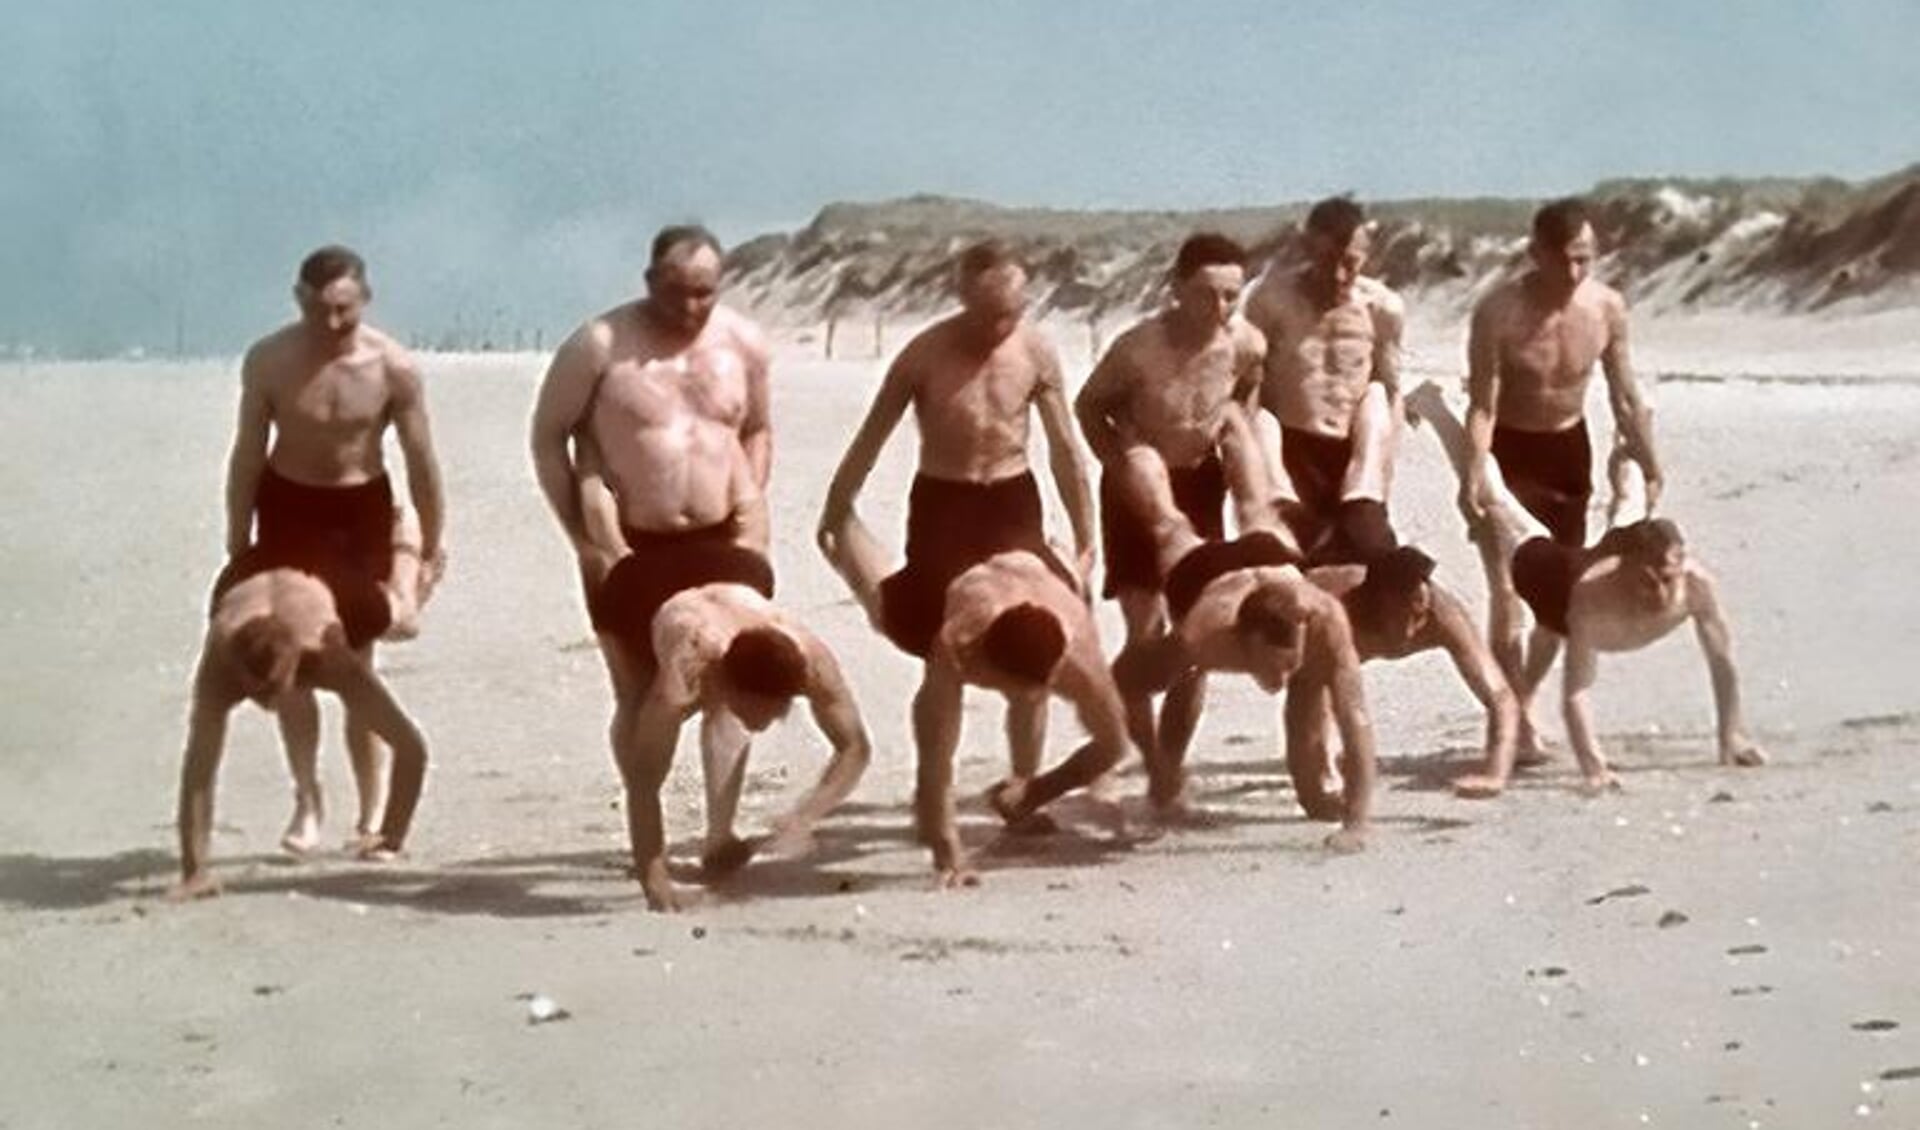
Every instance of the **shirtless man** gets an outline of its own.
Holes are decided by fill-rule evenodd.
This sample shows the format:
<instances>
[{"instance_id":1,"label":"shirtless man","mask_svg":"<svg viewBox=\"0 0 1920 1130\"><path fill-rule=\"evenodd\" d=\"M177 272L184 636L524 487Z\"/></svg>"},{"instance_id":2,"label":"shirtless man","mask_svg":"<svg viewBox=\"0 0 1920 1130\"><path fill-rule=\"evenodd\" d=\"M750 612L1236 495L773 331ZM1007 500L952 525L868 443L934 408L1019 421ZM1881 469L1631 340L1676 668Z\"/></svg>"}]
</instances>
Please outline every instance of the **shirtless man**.
<instances>
[{"instance_id":1,"label":"shirtless man","mask_svg":"<svg viewBox=\"0 0 1920 1130\"><path fill-rule=\"evenodd\" d=\"M753 549L764 566L767 541L764 505L743 516L742 501L762 503L772 455L767 396L770 352L762 332L746 318L716 303L722 258L716 238L700 227L670 227L655 235L646 276L647 294L586 322L557 350L538 393L530 430L531 454L539 484L578 559L590 614L608 667L615 701L609 738L618 762L655 669L650 649L633 647L610 632L603 590L617 562L635 575L668 578L674 585L653 598L664 602L674 591L728 578L704 575L716 564L739 561L722 551L737 545ZM717 709L702 716L703 765L710 789L736 778L749 735L729 712ZM741 858L729 830L710 824L708 857L716 866Z\"/></svg>"},{"instance_id":2,"label":"shirtless man","mask_svg":"<svg viewBox=\"0 0 1920 1130\"><path fill-rule=\"evenodd\" d=\"M1374 741L1359 672L1359 658L1344 608L1338 599L1307 581L1296 565L1300 556L1276 515L1257 444L1237 403L1225 412L1221 445L1242 534L1232 542L1203 540L1176 504L1166 466L1149 446L1135 443L1114 463L1121 499L1151 530L1172 628L1168 636L1129 646L1114 662L1115 677L1130 705L1195 669L1248 673L1263 689L1275 694L1284 687L1317 705L1329 702L1341 737L1344 796L1337 815L1344 826L1326 841L1335 851L1352 852L1364 847L1375 775ZM1151 743L1151 721L1130 710L1129 721L1136 743L1158 755L1148 762L1149 798L1162 813L1178 818L1185 810L1185 773L1179 760Z\"/></svg>"},{"instance_id":3,"label":"shirtless man","mask_svg":"<svg viewBox=\"0 0 1920 1130\"><path fill-rule=\"evenodd\" d=\"M1091 785L1123 759L1127 745L1124 711L1084 595L1063 576L1064 568L1044 549L1045 558L1027 550L1004 551L968 568L950 583L942 603L942 619L926 654L927 670L915 709L918 766L915 806L917 834L931 848L941 887L971 886L979 882L958 837L952 793L954 759L960 735L962 691L968 684L1001 693L1013 709L1044 715L1050 692L1071 705L1091 739L1058 767L1035 776L1036 765L1015 764L1013 775L991 788L988 799L1009 826L1021 827L1061 794ZM884 551L860 518L851 516L837 534L841 571L877 629L886 617L887 566Z\"/></svg>"},{"instance_id":4,"label":"shirtless man","mask_svg":"<svg viewBox=\"0 0 1920 1130\"><path fill-rule=\"evenodd\" d=\"M1106 571L1105 596L1118 599L1126 629L1126 648L1150 647L1169 633L1154 533L1122 499L1122 466L1128 446L1141 443L1158 455L1167 475L1175 504L1200 539L1223 537L1226 477L1217 445L1224 415L1230 405L1256 406L1266 345L1260 331L1233 313L1245 280L1245 249L1223 236L1203 232L1184 241L1171 271L1171 304L1123 331L1101 359L1075 399L1075 413L1090 447L1102 466L1101 515ZM1190 744L1204 702L1205 670L1195 665L1168 686L1156 723L1150 697L1128 703L1129 715L1139 723L1133 731L1148 764L1181 763Z\"/></svg>"},{"instance_id":5,"label":"shirtless man","mask_svg":"<svg viewBox=\"0 0 1920 1130\"><path fill-rule=\"evenodd\" d=\"M615 757L624 783L633 862L650 910L672 912L688 905L669 879L659 791L670 769L682 724L693 715L723 716L757 733L785 714L795 696L808 698L816 724L834 751L817 785L788 813L775 821L773 837L749 843L734 836L733 827L745 774L745 754L731 760L724 776L706 776L708 836L702 862L709 876L728 875L769 844L783 855L806 850L812 825L848 796L870 761L871 744L838 662L818 637L769 601L772 571L760 553L736 544L696 546L675 562L689 574L664 575L641 564L634 554L621 559L599 590L603 629L637 665L651 665L656 672L637 701L628 731L614 736ZM716 578L695 587L679 587L684 575Z\"/></svg>"},{"instance_id":6,"label":"shirtless man","mask_svg":"<svg viewBox=\"0 0 1920 1130\"><path fill-rule=\"evenodd\" d=\"M1663 519L1645 519L1609 530L1591 549L1557 539L1507 487L1502 466L1485 466L1478 494L1483 535L1503 561L1501 572L1538 622L1526 666L1515 688L1524 714L1553 657L1539 643L1547 632L1568 642L1563 675L1563 706L1568 734L1582 772L1584 790L1591 793L1618 786L1595 740L1588 699L1597 671L1597 653L1640 650L1691 619L1709 668L1717 712L1721 764L1748 767L1765 763L1765 753L1746 736L1729 634L1713 576L1688 553L1678 527ZM1457 472L1465 473L1473 452L1462 426L1452 417L1434 386L1426 385L1409 398L1409 407L1431 422ZM1489 765L1486 787L1504 784L1504 765Z\"/></svg>"},{"instance_id":7,"label":"shirtless man","mask_svg":"<svg viewBox=\"0 0 1920 1130\"><path fill-rule=\"evenodd\" d=\"M1584 546L1594 459L1584 414L1592 368L1597 359L1605 376L1621 454L1640 464L1649 515L1657 505L1662 479L1652 445L1650 419L1629 362L1627 308L1621 294L1590 276L1598 245L1586 206L1575 198L1547 204L1535 214L1529 250L1533 269L1489 293L1474 310L1468 339L1468 460L1461 476L1460 505L1490 577L1489 633L1496 655L1517 688L1526 669L1551 665L1559 645L1552 634L1535 635L1540 655L1523 646L1524 621L1503 553L1485 531L1488 456L1493 458L1514 498L1564 546ZM1521 763L1538 763L1545 755L1529 717L1522 717ZM1618 466L1608 476L1618 482Z\"/></svg>"},{"instance_id":8,"label":"shirtless man","mask_svg":"<svg viewBox=\"0 0 1920 1130\"><path fill-rule=\"evenodd\" d=\"M846 578L855 570L843 544L845 527L854 519L857 498L888 438L911 406L920 434L918 471L909 498L905 567L880 585L878 628L902 650L925 661L943 621L948 586L962 571L1002 551L1027 550L1054 561L1045 539L1040 495L1027 456L1031 422L1037 415L1047 442L1050 470L1072 528L1080 576L1090 570L1094 522L1085 471L1073 441L1062 371L1056 352L1039 330L1024 321L1026 272L1008 248L991 240L966 249L957 262L956 280L962 309L918 334L894 361L830 483L816 538L828 561ZM1009 699L1005 724L1016 780L1036 773L1045 745L1045 697L1017 696ZM944 733L958 724L959 699L935 692L930 668L913 705L916 733Z\"/></svg>"},{"instance_id":9,"label":"shirtless man","mask_svg":"<svg viewBox=\"0 0 1920 1130\"><path fill-rule=\"evenodd\" d=\"M1391 550L1397 544L1386 515L1399 415L1399 373L1405 309L1400 298L1380 281L1360 274L1371 252L1371 229L1360 206L1348 197L1335 197L1314 204L1305 223L1306 266L1297 271L1271 270L1256 283L1246 303L1246 318L1267 337L1267 354L1261 401L1281 423L1280 458L1298 504L1288 506L1285 516L1312 563L1364 562Z\"/></svg>"},{"instance_id":10,"label":"shirtless man","mask_svg":"<svg viewBox=\"0 0 1920 1130\"><path fill-rule=\"evenodd\" d=\"M417 610L444 571L442 480L432 441L420 372L411 355L390 337L360 320L371 293L363 260L347 247L318 248L301 263L294 291L300 319L253 344L244 357L237 429L226 475L227 553L231 563L252 547L334 581L343 573L390 580L397 616L367 637L361 658L371 664L372 637L407 638L417 632ZM359 798L358 834L365 836L379 823L385 788L373 726L349 708L343 728ZM286 740L296 786L295 811L281 844L298 853L318 844L323 808L313 744ZM384 463L383 440L390 424L397 436L420 529L418 544L407 549L424 560L395 572L395 505ZM276 710L284 734L317 729L317 705L311 692L297 691ZM215 592L231 582L231 565Z\"/></svg>"},{"instance_id":11,"label":"shirtless man","mask_svg":"<svg viewBox=\"0 0 1920 1130\"><path fill-rule=\"evenodd\" d=\"M1346 612L1359 660L1398 659L1436 648L1445 649L1465 684L1488 713L1482 772L1461 776L1453 784L1457 796L1479 798L1499 795L1512 768L1519 715L1518 701L1463 601L1431 577L1434 561L1415 547L1401 546L1365 566L1349 564L1313 567L1306 575L1316 586L1339 598ZM1289 769L1302 804L1310 814L1337 818L1338 808L1325 791L1327 708L1323 700L1295 689L1289 693L1285 716Z\"/></svg>"},{"instance_id":12,"label":"shirtless man","mask_svg":"<svg viewBox=\"0 0 1920 1130\"><path fill-rule=\"evenodd\" d=\"M382 602L376 581L361 574L330 582L291 568L272 568L238 579L216 599L193 684L191 712L179 792L178 829L183 878L170 895L180 900L217 894L220 886L208 867L215 779L224 751L227 719L232 709L246 698L280 715L290 760L315 758L319 732L311 714L314 689L336 693L349 713L390 745L394 755L392 789L378 832L370 830L357 842L361 859L390 860L402 847L419 797L428 758L424 740L367 662L365 640L356 640L336 603L336 592L346 592L363 605ZM308 711L302 718L287 718L289 708Z\"/></svg>"}]
</instances>

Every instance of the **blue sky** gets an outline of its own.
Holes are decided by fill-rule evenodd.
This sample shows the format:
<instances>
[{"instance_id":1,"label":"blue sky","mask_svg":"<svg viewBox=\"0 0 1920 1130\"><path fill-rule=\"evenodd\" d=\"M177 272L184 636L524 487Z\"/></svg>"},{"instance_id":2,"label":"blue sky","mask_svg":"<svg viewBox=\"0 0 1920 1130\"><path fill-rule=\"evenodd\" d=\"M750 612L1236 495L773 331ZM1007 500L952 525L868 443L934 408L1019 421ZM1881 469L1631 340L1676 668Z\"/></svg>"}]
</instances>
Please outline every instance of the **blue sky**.
<instances>
[{"instance_id":1,"label":"blue sky","mask_svg":"<svg viewBox=\"0 0 1920 1130\"><path fill-rule=\"evenodd\" d=\"M292 265L311 245L337 238L362 247L373 263L381 319L422 335L487 322L556 332L632 290L646 236L661 222L700 217L731 239L803 223L824 202L936 192L1047 206L1181 207L1282 202L1347 189L1371 199L1423 195L1552 195L1618 175L1877 175L1920 159L1920 2L1837 0L1831 4L1552 3L1029 3L505 4L443 0L313 5L0 0L0 236L12 251L0 271L0 345L25 340L73 350L139 344L227 350L285 318Z\"/></svg>"}]
</instances>

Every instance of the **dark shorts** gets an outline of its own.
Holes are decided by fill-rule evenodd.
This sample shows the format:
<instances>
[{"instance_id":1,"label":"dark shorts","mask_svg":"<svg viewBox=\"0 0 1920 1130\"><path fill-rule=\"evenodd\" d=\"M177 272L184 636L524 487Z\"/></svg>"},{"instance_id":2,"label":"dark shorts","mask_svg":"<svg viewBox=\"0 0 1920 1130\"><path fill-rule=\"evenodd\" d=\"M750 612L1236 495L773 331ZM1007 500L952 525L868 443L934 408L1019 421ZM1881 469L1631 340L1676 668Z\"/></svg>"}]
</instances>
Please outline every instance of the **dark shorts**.
<instances>
[{"instance_id":1,"label":"dark shorts","mask_svg":"<svg viewBox=\"0 0 1920 1130\"><path fill-rule=\"evenodd\" d=\"M708 584L731 583L745 585L771 599L775 582L769 561L754 550L735 544L736 525L730 520L713 526L667 533L627 529L623 531L632 552L619 560L587 603L595 632L611 635L627 646L639 660L650 666L654 663L653 618L663 604L679 593Z\"/></svg>"},{"instance_id":2,"label":"dark shorts","mask_svg":"<svg viewBox=\"0 0 1920 1130\"><path fill-rule=\"evenodd\" d=\"M1543 537L1535 537L1522 544L1512 556L1511 569L1515 590L1531 610L1537 623L1563 636L1567 634L1567 618L1573 586L1580 576L1585 555L1582 549Z\"/></svg>"},{"instance_id":3,"label":"dark shorts","mask_svg":"<svg viewBox=\"0 0 1920 1130\"><path fill-rule=\"evenodd\" d=\"M1298 429L1282 427L1282 461L1300 505L1283 507L1282 516L1302 547L1309 565L1367 563L1392 552L1398 545L1385 505L1376 499L1341 499L1343 484L1354 452L1351 438L1324 436Z\"/></svg>"},{"instance_id":4,"label":"dark shorts","mask_svg":"<svg viewBox=\"0 0 1920 1130\"><path fill-rule=\"evenodd\" d=\"M1534 432L1496 426L1490 449L1515 500L1547 527L1556 543L1576 547L1584 545L1588 505L1592 492L1593 453L1585 419L1560 432Z\"/></svg>"},{"instance_id":5,"label":"dark shorts","mask_svg":"<svg viewBox=\"0 0 1920 1130\"><path fill-rule=\"evenodd\" d=\"M953 481L917 474L909 496L905 566L881 582L880 593L882 629L889 639L907 653L925 658L944 620L947 588L962 572L1000 553L1021 550L1032 552L1049 562L1055 560L1045 543L1041 499L1032 473L1026 472L988 483Z\"/></svg>"},{"instance_id":6,"label":"dark shorts","mask_svg":"<svg viewBox=\"0 0 1920 1130\"><path fill-rule=\"evenodd\" d=\"M325 487L300 484L282 476L270 466L263 470L255 498L256 542L222 569L213 586L212 602L244 579L277 569L293 569L318 577L330 590L350 645L358 649L382 636L391 625L391 609L382 586L391 571L395 514L391 482L385 474L355 486Z\"/></svg>"},{"instance_id":7,"label":"dark shorts","mask_svg":"<svg viewBox=\"0 0 1920 1130\"><path fill-rule=\"evenodd\" d=\"M1102 474L1100 485L1100 510L1105 576L1103 596L1111 598L1126 590L1159 591L1162 581L1157 562L1157 546L1150 527L1134 513L1113 473ZM1192 467L1168 469L1174 503L1192 524L1198 536L1211 542L1223 538L1225 530L1223 511L1227 490L1224 469L1217 454L1210 454Z\"/></svg>"},{"instance_id":8,"label":"dark shorts","mask_svg":"<svg viewBox=\"0 0 1920 1130\"><path fill-rule=\"evenodd\" d=\"M1258 530L1229 542L1208 540L1183 556L1167 574L1165 593L1170 615L1176 621L1191 609L1211 582L1228 573L1255 567L1298 564L1298 560L1274 535Z\"/></svg>"}]
</instances>

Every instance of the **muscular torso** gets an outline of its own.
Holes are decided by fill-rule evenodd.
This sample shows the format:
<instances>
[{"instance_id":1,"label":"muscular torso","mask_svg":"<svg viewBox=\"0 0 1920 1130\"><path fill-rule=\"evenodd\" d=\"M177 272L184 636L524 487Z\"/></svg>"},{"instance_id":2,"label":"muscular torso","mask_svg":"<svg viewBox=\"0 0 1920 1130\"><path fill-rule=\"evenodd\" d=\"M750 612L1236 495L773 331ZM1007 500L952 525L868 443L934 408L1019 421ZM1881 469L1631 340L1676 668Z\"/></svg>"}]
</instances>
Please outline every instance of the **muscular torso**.
<instances>
[{"instance_id":1,"label":"muscular torso","mask_svg":"<svg viewBox=\"0 0 1920 1130\"><path fill-rule=\"evenodd\" d=\"M1610 342L1609 306L1618 296L1602 284L1589 280L1582 282L1566 305L1550 309L1532 298L1523 279L1489 297L1488 328L1493 333L1498 385L1494 406L1495 420L1501 426L1535 432L1560 431L1577 424L1583 415L1591 371Z\"/></svg>"},{"instance_id":2,"label":"muscular torso","mask_svg":"<svg viewBox=\"0 0 1920 1130\"><path fill-rule=\"evenodd\" d=\"M1028 444L1032 403L1042 383L1051 374L1028 327L1021 327L983 358L958 343L951 321L934 327L909 347L914 379L913 408L920 435L919 471L930 476L951 481L988 482L1020 474L1028 469Z\"/></svg>"},{"instance_id":3,"label":"muscular torso","mask_svg":"<svg viewBox=\"0 0 1920 1130\"><path fill-rule=\"evenodd\" d=\"M1350 300L1323 311L1302 290L1298 276L1280 276L1262 284L1247 313L1267 338L1267 359L1262 400L1284 426L1322 436L1343 437L1349 433L1355 408L1375 374L1375 359L1397 300L1385 285L1366 277L1356 280Z\"/></svg>"},{"instance_id":4,"label":"muscular torso","mask_svg":"<svg viewBox=\"0 0 1920 1130\"><path fill-rule=\"evenodd\" d=\"M1115 341L1104 364L1113 366L1118 384L1108 412L1128 440L1151 446L1172 469L1192 466L1215 450L1228 404L1251 393L1260 346L1257 330L1238 318L1198 345L1183 345L1171 335L1162 314L1138 322Z\"/></svg>"},{"instance_id":5,"label":"muscular torso","mask_svg":"<svg viewBox=\"0 0 1920 1130\"><path fill-rule=\"evenodd\" d=\"M592 398L587 424L604 460L606 477L626 525L642 530L669 531L712 525L727 519L732 513L731 477L741 457L741 428L747 422L750 400L750 360L738 337L737 316L718 309L691 346L665 348L634 307L624 307L603 319L611 337L608 359Z\"/></svg>"},{"instance_id":6,"label":"muscular torso","mask_svg":"<svg viewBox=\"0 0 1920 1130\"><path fill-rule=\"evenodd\" d=\"M290 327L259 343L249 355L250 375L264 395L273 429L268 465L285 478L313 486L351 486L366 482L384 473L382 437L391 418L393 391L392 359L398 346L382 332L362 326L346 354L330 358L316 358L297 327Z\"/></svg>"}]
</instances>

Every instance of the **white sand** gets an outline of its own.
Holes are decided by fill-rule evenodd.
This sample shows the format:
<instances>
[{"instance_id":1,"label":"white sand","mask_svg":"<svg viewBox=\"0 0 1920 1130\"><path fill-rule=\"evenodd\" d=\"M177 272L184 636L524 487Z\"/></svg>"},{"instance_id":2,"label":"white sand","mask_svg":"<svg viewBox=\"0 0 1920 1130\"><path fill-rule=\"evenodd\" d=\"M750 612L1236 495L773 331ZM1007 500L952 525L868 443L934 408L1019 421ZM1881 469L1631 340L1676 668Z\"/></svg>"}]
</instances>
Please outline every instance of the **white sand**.
<instances>
[{"instance_id":1,"label":"white sand","mask_svg":"<svg viewBox=\"0 0 1920 1130\"><path fill-rule=\"evenodd\" d=\"M162 1126L1298 1126L1539 1127L1920 1125L1920 1081L1879 1081L1880 1072L1920 1064L1919 696L1912 687L1920 387L1669 383L1659 391L1659 438L1671 477L1668 506L1727 584L1750 719L1778 764L1739 774L1714 767L1707 677L1690 638L1604 668L1597 715L1628 784L1620 797L1579 800L1564 761L1494 803L1456 802L1440 785L1477 747L1478 709L1436 656L1367 672L1386 765L1374 850L1332 859L1294 809L1276 755L1272 705L1247 684L1219 681L1193 757L1201 799L1221 825L1120 851L1063 808L1068 834L988 852L981 890L938 895L907 829L912 756L904 716L916 668L868 632L810 546L811 525L829 473L879 374L872 362L784 362L777 374L776 544L783 596L847 656L880 753L852 804L825 824L817 860L758 863L689 916L650 916L621 868L626 845L604 735L608 696L561 543L532 483L522 434L540 357L430 359L430 395L452 503L452 572L418 642L386 649L381 665L430 736L434 761L408 859L384 870L335 857L296 865L275 854L290 790L268 718L235 716L214 845L227 896L185 908L156 901L175 866L171 827L186 683L221 542L220 488L234 396L231 364L29 366L4 373L0 484L14 528L4 552L6 725L0 736L1 1127ZM1880 376L1920 369L1901 343L1911 321L1791 356L1752 348L1779 335L1769 324L1726 325L1720 354L1700 326L1641 328L1647 372L1836 374L1835 351ZM1484 600L1431 436L1415 432L1400 464L1397 521L1477 606ZM798 718L757 749L742 828L757 830L817 770L825 750ZM997 707L971 704L960 783L975 792L1003 771ZM698 850L698 759L687 749L670 787L668 830L683 863ZM896 530L911 453L901 438L866 491L868 518ZM332 712L325 763L337 837L351 813ZM530 1027L522 992L555 998L571 1019ZM1445 373L1454 344L1416 341L1415 370ZM995 826L976 805L962 826L983 847Z\"/></svg>"}]
</instances>

